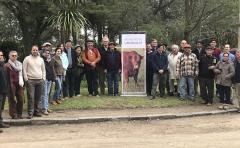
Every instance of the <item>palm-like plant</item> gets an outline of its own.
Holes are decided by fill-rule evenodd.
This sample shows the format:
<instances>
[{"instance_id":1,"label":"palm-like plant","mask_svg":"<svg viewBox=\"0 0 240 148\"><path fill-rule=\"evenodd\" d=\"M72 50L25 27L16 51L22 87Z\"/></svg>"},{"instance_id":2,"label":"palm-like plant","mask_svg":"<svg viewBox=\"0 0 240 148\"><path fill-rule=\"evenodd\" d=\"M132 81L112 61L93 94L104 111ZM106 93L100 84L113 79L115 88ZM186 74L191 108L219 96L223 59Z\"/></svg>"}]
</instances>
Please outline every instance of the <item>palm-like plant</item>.
<instances>
[{"instance_id":1,"label":"palm-like plant","mask_svg":"<svg viewBox=\"0 0 240 148\"><path fill-rule=\"evenodd\" d=\"M87 20L83 15L83 1L81 0L52 0L52 1L54 4L55 13L49 18L49 22L53 28L54 28L66 31L68 38L73 32L74 31L78 31L86 25L88 25L88 21Z\"/></svg>"}]
</instances>

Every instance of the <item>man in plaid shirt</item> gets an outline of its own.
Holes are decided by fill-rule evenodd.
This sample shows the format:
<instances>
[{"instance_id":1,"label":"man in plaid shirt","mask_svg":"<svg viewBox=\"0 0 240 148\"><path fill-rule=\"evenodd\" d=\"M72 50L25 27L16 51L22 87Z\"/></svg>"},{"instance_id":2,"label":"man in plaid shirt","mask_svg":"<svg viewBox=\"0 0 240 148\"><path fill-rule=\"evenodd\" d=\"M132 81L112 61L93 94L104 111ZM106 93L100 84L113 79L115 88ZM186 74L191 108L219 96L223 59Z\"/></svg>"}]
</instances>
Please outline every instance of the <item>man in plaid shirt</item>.
<instances>
[{"instance_id":1,"label":"man in plaid shirt","mask_svg":"<svg viewBox=\"0 0 240 148\"><path fill-rule=\"evenodd\" d=\"M199 72L198 67L198 62L197 58L195 54L191 53L191 45L187 44L183 47L184 49L184 53L179 57L177 61L176 74L177 78L181 79L180 80L179 86L180 90L180 96L181 100L189 99L193 101L195 101L194 98L195 94L194 87L194 81L195 77L197 77ZM188 87L187 86L188 83ZM186 89L188 88L188 90Z\"/></svg>"}]
</instances>

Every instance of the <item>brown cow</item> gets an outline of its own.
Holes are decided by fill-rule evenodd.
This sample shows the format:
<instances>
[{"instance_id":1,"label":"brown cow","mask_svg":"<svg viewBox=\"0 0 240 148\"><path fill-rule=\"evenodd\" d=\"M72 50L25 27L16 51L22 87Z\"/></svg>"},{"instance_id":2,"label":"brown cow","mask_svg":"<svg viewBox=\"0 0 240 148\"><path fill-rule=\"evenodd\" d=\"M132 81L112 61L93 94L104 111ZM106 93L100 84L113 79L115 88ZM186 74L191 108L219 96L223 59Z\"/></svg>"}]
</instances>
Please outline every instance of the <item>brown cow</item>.
<instances>
[{"instance_id":1,"label":"brown cow","mask_svg":"<svg viewBox=\"0 0 240 148\"><path fill-rule=\"evenodd\" d=\"M129 80L129 77L133 77L135 82L135 86L139 86L138 83L138 74L141 63L141 61L143 58L143 56L142 56L135 51L131 51L127 52L123 52L122 54L124 63L123 61L123 80L125 88L127 88Z\"/></svg>"}]
</instances>

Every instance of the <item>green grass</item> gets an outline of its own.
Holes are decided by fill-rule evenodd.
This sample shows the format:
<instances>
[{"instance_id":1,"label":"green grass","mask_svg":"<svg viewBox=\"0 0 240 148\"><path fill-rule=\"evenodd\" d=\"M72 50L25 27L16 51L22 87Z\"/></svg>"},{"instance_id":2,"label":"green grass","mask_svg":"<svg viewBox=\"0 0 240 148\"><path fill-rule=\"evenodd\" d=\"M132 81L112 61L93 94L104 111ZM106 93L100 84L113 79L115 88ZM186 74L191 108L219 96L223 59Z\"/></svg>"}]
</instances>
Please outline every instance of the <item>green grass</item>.
<instances>
[{"instance_id":1,"label":"green grass","mask_svg":"<svg viewBox=\"0 0 240 148\"><path fill-rule=\"evenodd\" d=\"M91 97L84 96L80 97L76 97L69 99L63 101L61 105L55 106L51 106L52 109L56 110L75 109L117 109L146 108L150 108L157 107L155 108L169 107L183 105L188 105L193 104L192 102L188 101L181 101L176 98L170 98L162 99L158 98L154 100L150 100L146 97L107 97L105 96L97 98L98 97Z\"/></svg>"},{"instance_id":2,"label":"green grass","mask_svg":"<svg viewBox=\"0 0 240 148\"><path fill-rule=\"evenodd\" d=\"M191 105L199 105L199 101L195 102L187 101L181 101L176 97L158 98L157 96L155 100L151 100L147 97L129 97L123 96L111 97L104 95L106 96L94 97L87 97L88 93L86 88L82 88L81 91L82 96L81 97L77 97L69 98L65 99L60 105L54 106L50 104L50 108L54 110L69 110L78 109L82 110L103 109L124 109L145 108L161 108L178 106ZM27 108L27 98L25 94L25 99L24 108L25 112ZM8 102L6 101L5 105L5 109L8 110ZM201 100L198 97L197 100ZM52 93L53 95L53 90Z\"/></svg>"}]
</instances>

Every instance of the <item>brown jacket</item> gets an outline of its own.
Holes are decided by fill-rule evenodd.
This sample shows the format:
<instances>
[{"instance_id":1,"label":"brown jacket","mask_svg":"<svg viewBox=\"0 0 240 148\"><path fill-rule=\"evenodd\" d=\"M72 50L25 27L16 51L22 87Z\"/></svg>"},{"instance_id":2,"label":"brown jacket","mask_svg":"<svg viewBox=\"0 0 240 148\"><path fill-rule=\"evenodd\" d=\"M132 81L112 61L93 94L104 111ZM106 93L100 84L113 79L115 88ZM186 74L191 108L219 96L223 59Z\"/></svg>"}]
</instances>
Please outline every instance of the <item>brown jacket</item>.
<instances>
[{"instance_id":1,"label":"brown jacket","mask_svg":"<svg viewBox=\"0 0 240 148\"><path fill-rule=\"evenodd\" d=\"M59 58L61 57L55 56L54 56L51 61L51 63L53 67L53 71L55 78L58 76L62 76L64 74L64 70L61 59Z\"/></svg>"},{"instance_id":2,"label":"brown jacket","mask_svg":"<svg viewBox=\"0 0 240 148\"><path fill-rule=\"evenodd\" d=\"M231 87L232 83L232 78L234 75L235 74L234 63L230 61L225 62L219 61L217 64L215 69L214 70L215 74L216 72L216 84L222 85L223 86L227 86Z\"/></svg>"}]
</instances>

